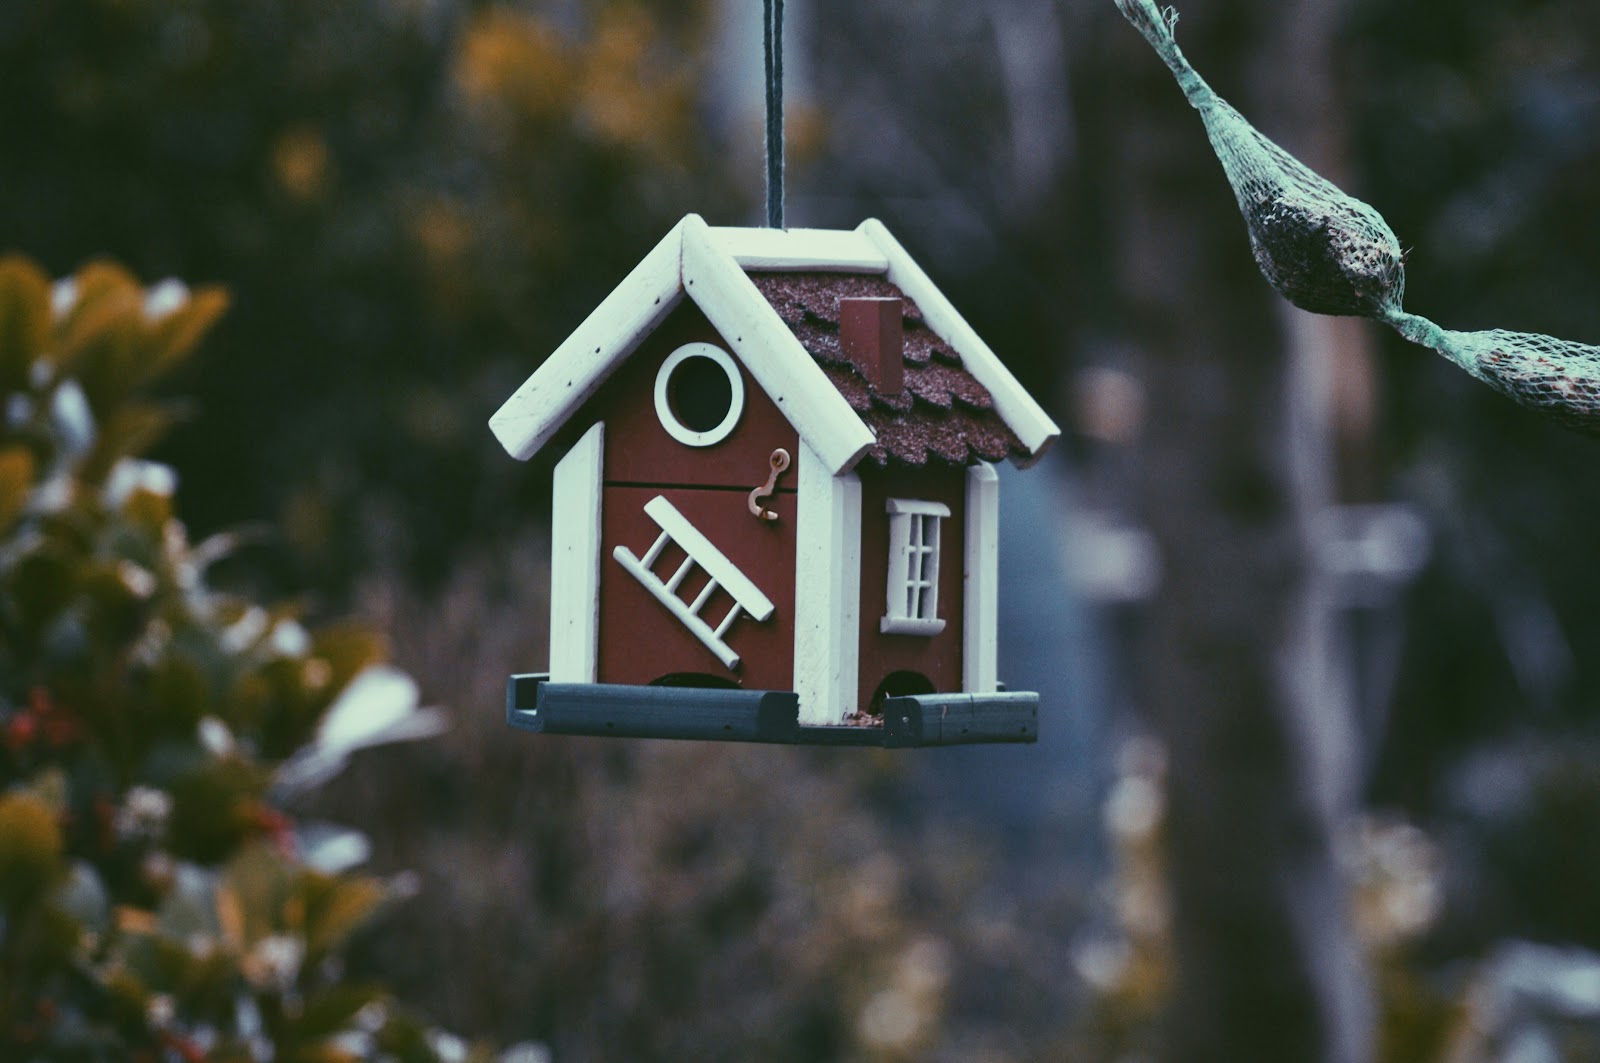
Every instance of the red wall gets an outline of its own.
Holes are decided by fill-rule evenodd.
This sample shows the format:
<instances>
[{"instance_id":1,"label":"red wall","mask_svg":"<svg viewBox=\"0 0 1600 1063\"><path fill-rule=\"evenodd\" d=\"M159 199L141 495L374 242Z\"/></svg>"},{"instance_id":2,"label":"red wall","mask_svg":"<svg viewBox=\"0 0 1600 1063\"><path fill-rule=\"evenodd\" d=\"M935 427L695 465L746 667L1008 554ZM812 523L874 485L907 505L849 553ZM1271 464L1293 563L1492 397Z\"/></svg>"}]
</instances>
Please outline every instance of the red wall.
<instances>
[{"instance_id":1,"label":"red wall","mask_svg":"<svg viewBox=\"0 0 1600 1063\"><path fill-rule=\"evenodd\" d=\"M798 458L798 435L748 372L741 367L745 390L745 410L729 438L712 447L690 447L675 441L662 427L655 412L654 389L656 375L665 358L682 345L693 342L710 342L732 355L732 351L691 300L685 298L591 402L591 409L573 420L586 427L596 420L606 421L604 474L607 482L696 485L750 489L766 480L770 452L779 446L788 450L793 460ZM780 488L794 490L796 472L793 465L780 483Z\"/></svg>"},{"instance_id":2,"label":"red wall","mask_svg":"<svg viewBox=\"0 0 1600 1063\"><path fill-rule=\"evenodd\" d=\"M731 436L713 447L696 448L676 442L661 426L653 405L656 373L667 356L684 343L704 341L731 351L693 302L684 300L574 420L585 427L597 420L605 421L598 680L606 683L645 684L671 673L694 672L726 678L747 689L792 690L797 434L743 366L744 410ZM661 531L642 507L657 494L663 495L774 602L775 615L763 624L742 615L724 637L742 659L738 673L731 672L611 556L615 545L623 545L642 558ZM781 516L777 522L758 521L747 509L748 491L766 480L772 449L785 448L793 460L772 506ZM701 613L714 629L732 602L719 589ZM707 580L698 567L679 589L678 596L691 602ZM668 579L684 555L671 547L652 570Z\"/></svg>"}]
</instances>

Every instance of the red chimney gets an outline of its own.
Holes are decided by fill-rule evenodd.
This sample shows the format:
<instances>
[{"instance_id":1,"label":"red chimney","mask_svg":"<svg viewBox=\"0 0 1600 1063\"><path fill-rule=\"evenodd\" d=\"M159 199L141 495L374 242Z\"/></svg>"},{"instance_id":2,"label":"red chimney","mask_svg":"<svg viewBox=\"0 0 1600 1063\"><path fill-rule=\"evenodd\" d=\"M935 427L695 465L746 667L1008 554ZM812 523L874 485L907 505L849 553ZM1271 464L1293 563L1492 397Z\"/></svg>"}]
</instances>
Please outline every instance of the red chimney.
<instances>
[{"instance_id":1,"label":"red chimney","mask_svg":"<svg viewBox=\"0 0 1600 1063\"><path fill-rule=\"evenodd\" d=\"M903 300L899 297L871 297L867 298L841 298L840 303L840 341L842 353L881 395L894 395L904 390L903 339Z\"/></svg>"}]
</instances>

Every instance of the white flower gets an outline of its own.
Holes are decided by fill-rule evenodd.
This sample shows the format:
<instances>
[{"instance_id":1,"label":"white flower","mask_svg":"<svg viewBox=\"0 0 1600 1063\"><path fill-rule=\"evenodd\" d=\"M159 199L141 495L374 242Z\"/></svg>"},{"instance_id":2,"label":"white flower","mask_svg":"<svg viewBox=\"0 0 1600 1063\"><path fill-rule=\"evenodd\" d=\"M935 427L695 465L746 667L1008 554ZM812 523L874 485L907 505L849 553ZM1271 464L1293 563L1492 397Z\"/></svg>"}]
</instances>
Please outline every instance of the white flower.
<instances>
[{"instance_id":1,"label":"white flower","mask_svg":"<svg viewBox=\"0 0 1600 1063\"><path fill-rule=\"evenodd\" d=\"M468 1057L467 1045L460 1037L443 1030L435 1029L428 1032L427 1039L430 1047L443 1063L465 1063Z\"/></svg>"},{"instance_id":2,"label":"white flower","mask_svg":"<svg viewBox=\"0 0 1600 1063\"><path fill-rule=\"evenodd\" d=\"M290 619L280 619L273 628L270 638L270 642L274 652L283 657L302 657L311 649L311 639L305 628L299 623Z\"/></svg>"},{"instance_id":3,"label":"white flower","mask_svg":"<svg viewBox=\"0 0 1600 1063\"><path fill-rule=\"evenodd\" d=\"M119 838L125 841L155 840L160 837L164 830L173 808L173 798L163 790L144 786L134 786L127 793L122 805L117 809L113 818L114 829Z\"/></svg>"},{"instance_id":4,"label":"white flower","mask_svg":"<svg viewBox=\"0 0 1600 1063\"><path fill-rule=\"evenodd\" d=\"M69 379L60 383L54 392L51 411L65 448L68 453L74 456L85 452L92 446L96 431L92 412L84 392L77 382Z\"/></svg>"},{"instance_id":5,"label":"white flower","mask_svg":"<svg viewBox=\"0 0 1600 1063\"><path fill-rule=\"evenodd\" d=\"M254 645L268 633L270 619L268 613L259 606L251 605L240 616L237 621L227 627L223 633L222 640L223 649L231 653L242 653Z\"/></svg>"},{"instance_id":6,"label":"white flower","mask_svg":"<svg viewBox=\"0 0 1600 1063\"><path fill-rule=\"evenodd\" d=\"M290 989L298 976L305 954L304 945L299 939L285 935L273 935L260 939L252 949L244 965L254 981L259 984L272 986L284 992Z\"/></svg>"},{"instance_id":7,"label":"white flower","mask_svg":"<svg viewBox=\"0 0 1600 1063\"><path fill-rule=\"evenodd\" d=\"M118 509L137 491L146 491L169 499L175 494L177 486L177 474L173 468L161 463L140 459L122 458L115 463L107 477L104 489L104 497L108 505Z\"/></svg>"},{"instance_id":8,"label":"white flower","mask_svg":"<svg viewBox=\"0 0 1600 1063\"><path fill-rule=\"evenodd\" d=\"M128 559L120 559L116 566L117 578L135 598L143 600L154 595L159 586L157 578L150 571Z\"/></svg>"},{"instance_id":9,"label":"white flower","mask_svg":"<svg viewBox=\"0 0 1600 1063\"><path fill-rule=\"evenodd\" d=\"M541 1043L528 1041L515 1044L504 1050L499 1057L499 1063L552 1063L553 1056L549 1048Z\"/></svg>"},{"instance_id":10,"label":"white flower","mask_svg":"<svg viewBox=\"0 0 1600 1063\"><path fill-rule=\"evenodd\" d=\"M226 724L217 717L207 716L200 720L197 729L197 735L202 747L214 756L222 757L231 754L235 748L234 738Z\"/></svg>"},{"instance_id":11,"label":"white flower","mask_svg":"<svg viewBox=\"0 0 1600 1063\"><path fill-rule=\"evenodd\" d=\"M149 997L146 1006L146 1017L150 1025L159 1029L168 1026L173 1020L175 1016L175 1006L172 997L166 994L154 994Z\"/></svg>"}]
</instances>

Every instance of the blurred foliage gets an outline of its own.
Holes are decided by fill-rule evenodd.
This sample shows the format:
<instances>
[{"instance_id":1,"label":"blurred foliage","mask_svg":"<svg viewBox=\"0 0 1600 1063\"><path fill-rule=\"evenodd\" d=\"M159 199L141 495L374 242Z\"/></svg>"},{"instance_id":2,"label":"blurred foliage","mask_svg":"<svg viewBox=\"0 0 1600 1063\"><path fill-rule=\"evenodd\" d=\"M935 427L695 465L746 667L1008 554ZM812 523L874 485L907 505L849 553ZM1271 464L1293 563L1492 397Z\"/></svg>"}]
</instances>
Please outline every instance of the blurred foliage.
<instances>
[{"instance_id":1,"label":"blurred foliage","mask_svg":"<svg viewBox=\"0 0 1600 1063\"><path fill-rule=\"evenodd\" d=\"M223 291L165 282L146 291L120 267L96 262L53 286L35 263L13 256L0 260L0 755L0 1055L9 1060L433 1060L429 1031L396 1010L382 984L344 979L342 961L353 935L395 896L387 882L347 872L352 834L332 832L343 845L324 846L283 810L293 788L281 769L385 738L353 724L383 707L348 700L383 658L383 639L353 625L308 632L288 605L265 606L213 588L206 570L238 543L228 535L192 544L173 509L174 473L142 457L174 415L172 404L147 398L149 386L188 357L228 303ZM419 717L413 703L376 717Z\"/></svg>"},{"instance_id":2,"label":"blurred foliage","mask_svg":"<svg viewBox=\"0 0 1600 1063\"><path fill-rule=\"evenodd\" d=\"M0 212L0 247L25 250L59 273L106 252L146 275L208 278L240 294L218 337L236 357L193 369L184 384L204 395L210 417L179 426L160 453L185 469L190 518L198 528L229 526L265 513L280 517L291 551L281 557L283 571L333 594L380 552L422 576L441 577L453 543L505 529L521 510L544 504L535 479L496 453L483 424L497 404L633 264L639 251L691 208L736 215L744 205L722 176L720 147L697 119L714 5L707 0L530 6L395 0L69 0L0 10L0 188L28 209ZM373 543L373 522L404 529L394 541Z\"/></svg>"},{"instance_id":3,"label":"blurred foliage","mask_svg":"<svg viewBox=\"0 0 1600 1063\"><path fill-rule=\"evenodd\" d=\"M0 249L27 249L70 285L9 259L0 293L0 1038L0 1056L72 1058L49 1039L115 1037L163 1054L281 1037L408 1058L430 1039L336 975L391 982L462 1029L550 1041L562 1059L1116 1059L1150 1053L1172 960L1160 865L1159 755L1128 754L1107 821L1117 849L1102 931L1062 954L1082 909L1070 883L1023 894L992 851L908 802L910 770L892 760L739 749L508 742L496 712L503 673L543 659L543 543L522 530L544 487L481 430L489 412L686 210L737 223L753 206L708 115L719 5L710 0L490 3L472 0L58 0L0 5ZM1384 352L1379 468L1352 477L1421 506L1439 537L1435 562L1407 602L1408 632L1370 796L1426 828L1429 843L1387 819L1356 830L1357 917L1379 976L1385 1060L1485 1059L1508 1044L1474 1001L1504 1001L1500 939L1600 943L1595 752L1600 590L1587 531L1600 511L1589 443L1547 427L1428 356L1400 347ZM1150 147L1125 129L1130 82L1113 5L834 3L810 26L815 110L829 117L826 181L790 185L797 222L846 225L879 212L1042 396L1068 352L1139 373L1119 317L1117 191ZM1600 8L1574 0L1383 3L1345 3L1337 62L1352 135L1351 189L1381 207L1414 256L1408 297L1435 319L1600 339L1597 153ZM336 599L351 578L408 663L463 713L450 737L361 765L309 802L374 825L377 867L420 867L424 889L396 924L389 884L308 867L314 833L284 815L282 780L325 778L343 759L318 741L343 694L383 678L380 641L359 627L308 631L297 610L219 592L206 574L238 536L188 543L174 517L171 476L147 452L183 467L190 526L210 530L268 513L288 545L260 581ZM1258 4L1194 1L1185 17L1221 21L1218 86L1239 85L1259 56ZM79 266L105 250L146 276L205 277L236 294L162 286L145 292L112 266ZM1220 183L1160 225L1236 225ZM231 358L184 364L196 336L212 325ZM208 416L157 396L170 370ZM1142 478L1137 422L1117 481ZM350 937L362 915L387 932Z\"/></svg>"},{"instance_id":4,"label":"blurred foliage","mask_svg":"<svg viewBox=\"0 0 1600 1063\"><path fill-rule=\"evenodd\" d=\"M1433 952L1438 956L1482 956L1503 936L1570 942L1600 950L1600 925L1591 902L1600 879L1600 851L1592 844L1600 795L1594 757L1600 726L1600 660L1588 649L1600 643L1600 571L1588 530L1600 516L1594 443L1544 425L1441 363L1394 346L1385 350L1386 409L1381 442L1394 495L1415 504L1435 531L1434 561L1405 603L1406 636L1390 723L1372 742L1381 748L1369 796L1406 814L1447 842L1462 871L1451 884ZM1408 303L1461 329L1496 324L1600 341L1600 189L1600 51L1600 8L1566 1L1393 4L1353 2L1341 36L1354 138L1366 192L1382 208L1405 244L1419 248L1408 271Z\"/></svg>"},{"instance_id":5,"label":"blurred foliage","mask_svg":"<svg viewBox=\"0 0 1600 1063\"><path fill-rule=\"evenodd\" d=\"M1507 940L1465 962L1439 963L1428 941L1443 917L1451 868L1447 848L1413 824L1392 816L1365 814L1349 825L1340 845L1356 934L1372 979L1376 1026L1371 1058L1377 1063L1516 1063L1523 1060L1591 1060L1600 1052L1600 953ZM1170 901L1165 897L1162 834L1168 824L1162 790L1165 767L1162 747L1146 737L1125 741L1117 757L1117 777L1104 805L1105 825L1114 846L1114 869L1099 900L1102 915L1082 932L1073 954L1073 968L1090 993L1076 1017L1067 1058L1122 1063L1156 1057L1163 1002L1174 974Z\"/></svg>"}]
</instances>

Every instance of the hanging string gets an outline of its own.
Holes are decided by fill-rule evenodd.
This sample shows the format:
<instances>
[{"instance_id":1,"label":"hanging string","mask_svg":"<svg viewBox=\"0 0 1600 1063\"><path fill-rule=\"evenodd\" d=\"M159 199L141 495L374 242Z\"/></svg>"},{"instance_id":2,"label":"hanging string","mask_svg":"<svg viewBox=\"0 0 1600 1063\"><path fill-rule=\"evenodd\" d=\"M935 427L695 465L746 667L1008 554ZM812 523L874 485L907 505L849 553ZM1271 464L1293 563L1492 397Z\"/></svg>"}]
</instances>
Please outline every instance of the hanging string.
<instances>
[{"instance_id":1,"label":"hanging string","mask_svg":"<svg viewBox=\"0 0 1600 1063\"><path fill-rule=\"evenodd\" d=\"M784 0L764 0L764 32L766 99L766 199L768 228L784 229L783 55L782 36Z\"/></svg>"}]
</instances>

